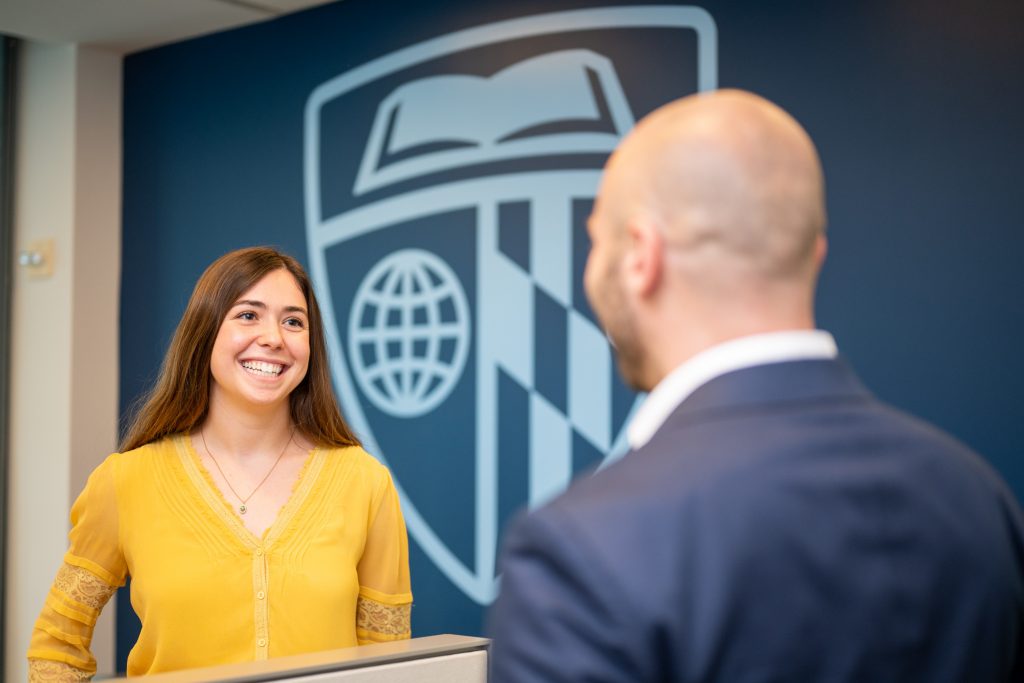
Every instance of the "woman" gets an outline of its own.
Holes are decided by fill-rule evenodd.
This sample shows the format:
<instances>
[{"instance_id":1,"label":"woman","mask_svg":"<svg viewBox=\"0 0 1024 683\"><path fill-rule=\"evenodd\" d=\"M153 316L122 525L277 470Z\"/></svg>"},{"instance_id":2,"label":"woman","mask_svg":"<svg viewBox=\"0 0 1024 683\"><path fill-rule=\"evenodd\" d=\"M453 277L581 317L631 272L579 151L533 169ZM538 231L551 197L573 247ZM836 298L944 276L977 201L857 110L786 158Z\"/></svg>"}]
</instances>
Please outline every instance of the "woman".
<instances>
[{"instance_id":1,"label":"woman","mask_svg":"<svg viewBox=\"0 0 1024 683\"><path fill-rule=\"evenodd\" d=\"M114 591L131 575L131 602L142 623L141 636L128 657L127 674L134 675L251 660L409 637L410 592L406 534L396 492L387 470L363 450L341 416L331 390L322 321L308 276L294 259L267 247L233 251L214 262L199 280L169 348L157 384L136 415L121 448L94 471L71 513L70 547L35 628L28 654L32 680L77 680L89 678L97 668L88 647L97 615Z\"/></svg>"}]
</instances>

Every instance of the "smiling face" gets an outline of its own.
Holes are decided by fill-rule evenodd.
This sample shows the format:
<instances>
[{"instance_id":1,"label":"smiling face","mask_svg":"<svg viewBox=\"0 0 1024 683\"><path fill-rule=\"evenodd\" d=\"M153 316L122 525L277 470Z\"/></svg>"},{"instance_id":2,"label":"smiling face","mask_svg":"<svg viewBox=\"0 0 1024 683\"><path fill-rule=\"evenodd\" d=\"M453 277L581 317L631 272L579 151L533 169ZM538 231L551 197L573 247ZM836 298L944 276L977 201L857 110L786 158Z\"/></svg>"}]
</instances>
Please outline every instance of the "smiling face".
<instances>
[{"instance_id":1,"label":"smiling face","mask_svg":"<svg viewBox=\"0 0 1024 683\"><path fill-rule=\"evenodd\" d=\"M243 409L262 409L278 406L288 407L288 397L306 376L310 354L307 303L294 277L284 268L269 273L241 295L228 310L215 339L211 359L211 404L230 404Z\"/></svg>"}]
</instances>

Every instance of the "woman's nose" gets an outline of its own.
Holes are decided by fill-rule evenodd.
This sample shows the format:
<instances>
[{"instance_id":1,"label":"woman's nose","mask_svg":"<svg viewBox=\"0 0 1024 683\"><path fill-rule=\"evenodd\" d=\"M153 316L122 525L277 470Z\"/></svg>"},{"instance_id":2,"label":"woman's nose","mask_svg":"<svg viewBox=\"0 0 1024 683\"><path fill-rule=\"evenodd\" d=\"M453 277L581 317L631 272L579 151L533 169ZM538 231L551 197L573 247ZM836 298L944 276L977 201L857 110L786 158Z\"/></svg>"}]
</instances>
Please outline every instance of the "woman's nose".
<instances>
[{"instance_id":1,"label":"woman's nose","mask_svg":"<svg viewBox=\"0 0 1024 683\"><path fill-rule=\"evenodd\" d=\"M282 345L282 339L280 329L276 323L265 324L261 332L258 341L261 345L277 348Z\"/></svg>"}]
</instances>

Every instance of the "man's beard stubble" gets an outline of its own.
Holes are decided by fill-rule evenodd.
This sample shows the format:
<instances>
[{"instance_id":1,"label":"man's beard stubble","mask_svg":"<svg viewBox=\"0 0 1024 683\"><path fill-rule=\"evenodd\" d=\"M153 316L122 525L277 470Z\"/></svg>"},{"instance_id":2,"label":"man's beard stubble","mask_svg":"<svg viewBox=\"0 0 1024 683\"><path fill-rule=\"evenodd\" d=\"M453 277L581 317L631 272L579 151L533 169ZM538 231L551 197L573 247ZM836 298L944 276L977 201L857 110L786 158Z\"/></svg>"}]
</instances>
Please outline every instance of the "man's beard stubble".
<instances>
[{"instance_id":1,"label":"man's beard stubble","mask_svg":"<svg viewBox=\"0 0 1024 683\"><path fill-rule=\"evenodd\" d=\"M652 389L645 377L646 353L635 325L635 315L626 302L624 297L609 273L604 282L603 293L604 305L600 306L605 315L598 314L606 335L614 350L619 371L625 384L636 391L646 392Z\"/></svg>"}]
</instances>

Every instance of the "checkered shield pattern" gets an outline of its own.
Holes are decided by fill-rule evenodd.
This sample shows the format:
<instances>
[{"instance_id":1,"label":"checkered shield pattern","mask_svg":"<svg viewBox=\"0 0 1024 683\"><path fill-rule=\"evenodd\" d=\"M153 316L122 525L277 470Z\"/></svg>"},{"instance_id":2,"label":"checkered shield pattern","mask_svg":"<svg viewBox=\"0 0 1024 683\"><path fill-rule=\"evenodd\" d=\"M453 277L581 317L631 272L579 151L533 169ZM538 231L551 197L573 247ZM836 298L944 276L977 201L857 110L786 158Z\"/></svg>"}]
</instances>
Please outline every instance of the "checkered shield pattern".
<instances>
[{"instance_id":1,"label":"checkered shield pattern","mask_svg":"<svg viewBox=\"0 0 1024 683\"><path fill-rule=\"evenodd\" d=\"M535 506L564 489L575 474L602 461L613 448L613 407L613 395L618 385L611 351L604 334L594 322L574 280L574 274L582 271L585 250L576 249L589 201L564 196L505 202L497 204L497 248L482 257L481 269L486 288L502 293L501 320L495 320L497 340L482 340L492 350L498 374L498 443L516 443L527 455L527 502ZM529 434L526 444L512 436L516 433Z\"/></svg>"}]
</instances>

